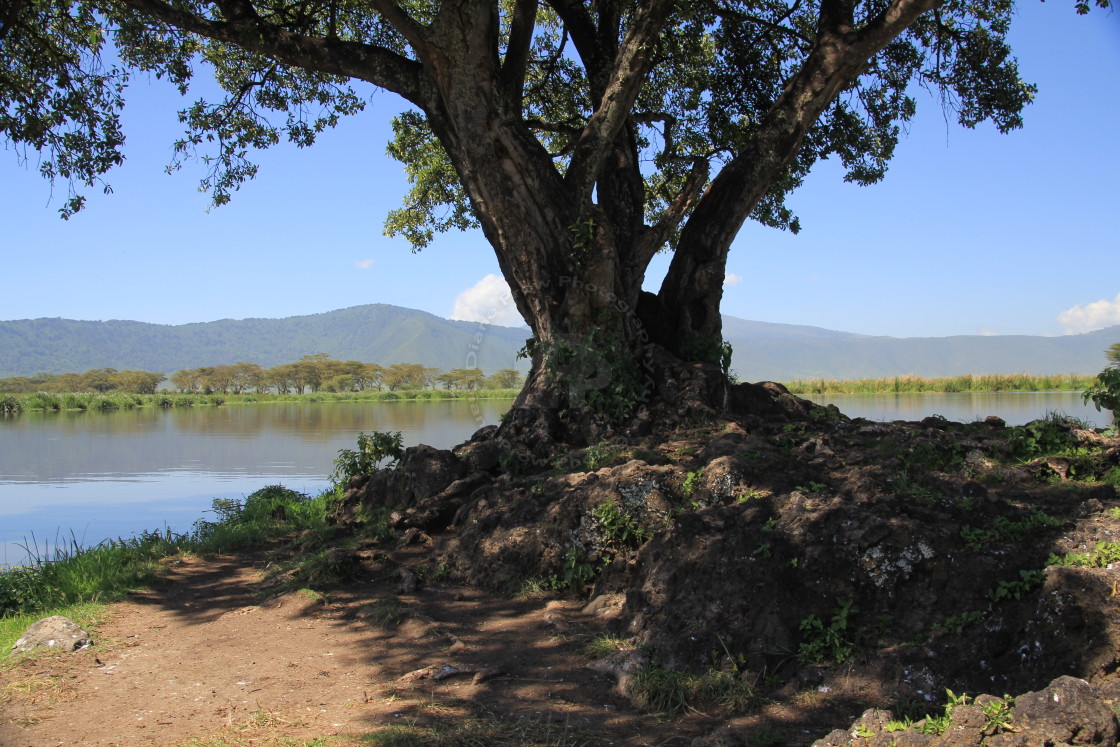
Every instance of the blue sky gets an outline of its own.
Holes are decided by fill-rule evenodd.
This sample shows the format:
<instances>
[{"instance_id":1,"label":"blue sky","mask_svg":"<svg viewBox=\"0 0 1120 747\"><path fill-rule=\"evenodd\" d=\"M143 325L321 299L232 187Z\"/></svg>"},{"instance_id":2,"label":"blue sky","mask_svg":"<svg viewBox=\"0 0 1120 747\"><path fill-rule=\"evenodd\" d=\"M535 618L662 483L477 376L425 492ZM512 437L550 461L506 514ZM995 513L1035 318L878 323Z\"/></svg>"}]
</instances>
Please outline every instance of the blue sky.
<instances>
[{"instance_id":1,"label":"blue sky","mask_svg":"<svg viewBox=\"0 0 1120 747\"><path fill-rule=\"evenodd\" d=\"M723 311L737 317L899 337L969 334L1063 334L1120 324L1120 239L1117 231L1120 149L1113 135L1120 117L1120 14L1097 11L1078 18L1070 2L1023 3L1011 35L1024 77L1041 88L1023 130L1001 136L990 126L964 131L926 98L883 183L863 188L843 183L836 163L822 162L792 200L804 227L797 237L750 224L742 230L731 253ZM344 122L308 150L281 145L259 156L259 177L235 195L232 204L207 212L208 198L197 191L199 169L163 174L179 129L175 112L185 104L169 87L138 82L130 90L126 114L127 164L109 174L113 195L92 194L87 209L67 222L57 217L66 186L51 188L9 148L0 159L0 215L4 224L0 320L48 317L131 320L175 324L235 318L305 315L368 303L388 303L452 317L489 313L501 291L496 260L480 233L446 234L420 254L412 254L403 240L383 237L381 224L407 187L400 165L384 156L389 118L403 107L390 95L378 95L364 114ZM651 269L649 286L656 288L668 260L660 257Z\"/></svg>"}]
</instances>

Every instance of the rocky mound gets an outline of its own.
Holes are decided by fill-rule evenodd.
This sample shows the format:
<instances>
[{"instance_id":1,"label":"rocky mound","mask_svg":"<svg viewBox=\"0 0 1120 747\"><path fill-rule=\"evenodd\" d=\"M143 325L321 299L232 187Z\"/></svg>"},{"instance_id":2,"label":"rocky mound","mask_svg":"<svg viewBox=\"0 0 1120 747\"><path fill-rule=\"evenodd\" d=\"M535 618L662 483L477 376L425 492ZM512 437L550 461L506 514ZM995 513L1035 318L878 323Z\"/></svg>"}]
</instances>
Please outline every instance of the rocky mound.
<instances>
[{"instance_id":1,"label":"rocky mound","mask_svg":"<svg viewBox=\"0 0 1120 747\"><path fill-rule=\"evenodd\" d=\"M1000 694L1039 691L1063 675L1089 680L1107 705L1120 651L1116 561L1120 561L1120 441L1057 417L1013 428L994 418L966 425L931 417L918 424L858 421L793 397L776 385L739 386L730 399L735 415L689 412L694 422L632 430L630 435L564 453L549 439L555 424L537 422L538 439L507 442L502 431L486 429L453 452L420 447L409 450L396 468L353 481L337 517L354 528L387 516L390 526L433 536L428 572L494 590L551 589L585 595L619 637L642 651L644 672L710 674L748 689L758 700L802 697L814 693L841 713L888 707L913 722L942 708L947 692ZM865 717L854 729L872 735L882 714Z\"/></svg>"}]
</instances>

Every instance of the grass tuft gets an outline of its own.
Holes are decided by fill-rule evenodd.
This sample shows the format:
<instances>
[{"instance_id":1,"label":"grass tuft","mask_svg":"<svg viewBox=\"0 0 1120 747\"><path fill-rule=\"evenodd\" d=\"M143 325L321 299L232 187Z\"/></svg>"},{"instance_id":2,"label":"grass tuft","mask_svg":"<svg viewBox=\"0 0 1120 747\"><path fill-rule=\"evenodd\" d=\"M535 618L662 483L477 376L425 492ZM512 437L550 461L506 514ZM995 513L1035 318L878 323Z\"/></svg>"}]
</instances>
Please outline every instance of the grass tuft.
<instances>
[{"instance_id":1,"label":"grass tuft","mask_svg":"<svg viewBox=\"0 0 1120 747\"><path fill-rule=\"evenodd\" d=\"M744 713L756 707L760 701L753 682L748 682L738 673L713 669L701 674L689 673L654 665L640 672L635 679L633 694L636 703L647 711L674 716L690 711L706 712L716 710L728 713Z\"/></svg>"},{"instance_id":2,"label":"grass tuft","mask_svg":"<svg viewBox=\"0 0 1120 747\"><path fill-rule=\"evenodd\" d=\"M0 635L11 638L8 647L30 623L47 614L69 614L57 611L88 603L107 603L122 598L127 592L149 585L160 573L160 559L183 554L211 555L264 547L282 538L300 533L325 536L328 512L336 499L335 491L328 491L315 498L280 486L268 486L251 494L245 501L214 500L215 521L198 521L191 533L177 534L170 531L147 531L134 538L110 540L91 547L81 547L75 538L42 552L34 542L27 548L31 561L28 565L0 568Z\"/></svg>"}]
</instances>

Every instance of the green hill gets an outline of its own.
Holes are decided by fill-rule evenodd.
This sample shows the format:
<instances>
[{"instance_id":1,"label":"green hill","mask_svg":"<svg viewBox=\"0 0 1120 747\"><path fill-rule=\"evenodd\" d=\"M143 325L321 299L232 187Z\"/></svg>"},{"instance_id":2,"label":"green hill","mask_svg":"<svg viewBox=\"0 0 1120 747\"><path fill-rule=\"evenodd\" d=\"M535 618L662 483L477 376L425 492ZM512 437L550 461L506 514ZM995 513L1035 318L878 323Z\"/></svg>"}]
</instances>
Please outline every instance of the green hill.
<instances>
[{"instance_id":1,"label":"green hill","mask_svg":"<svg viewBox=\"0 0 1120 747\"><path fill-rule=\"evenodd\" d=\"M0 377L25 376L40 372L82 372L95 368L136 369L168 373L181 369L245 361L268 367L295 361L305 355L325 353L338 360L357 360L385 365L406 362L445 369L478 367L489 373L504 368L526 368L526 361L516 361L516 352L523 346L529 330L451 321L428 313L376 303L321 314L275 319L226 320L171 326L129 321L82 321L55 319L0 321Z\"/></svg>"},{"instance_id":2,"label":"green hill","mask_svg":"<svg viewBox=\"0 0 1120 747\"><path fill-rule=\"evenodd\" d=\"M489 373L504 368L526 369L526 362L515 357L529 335L528 330L452 321L424 312L376 303L314 315L274 319L225 320L172 326L130 321L81 321L58 319L0 321L0 378L48 373L82 372L96 368L137 369L168 373L181 369L246 361L269 367L297 360L307 354L326 353L336 360L357 360L385 365L407 361L445 370L479 367ZM806 326L776 324L725 317L724 335L734 348L732 367L742 380L784 380L822 377L844 379L912 374L931 377L972 373L1093 374L1105 367L1104 349L1120 339L1120 326L1086 334L1055 337L1027 336L957 336L937 338L876 337Z\"/></svg>"},{"instance_id":3,"label":"green hill","mask_svg":"<svg viewBox=\"0 0 1120 747\"><path fill-rule=\"evenodd\" d=\"M725 318L724 336L733 346L733 369L741 379L749 381L824 378L846 379L891 377L910 374L932 377L995 373L1062 374L1094 375L1108 364L1103 351L1120 339L1120 326L1084 334L1053 337L1012 335L996 336L957 336L930 338L902 338L866 336L809 327L795 327Z\"/></svg>"}]
</instances>

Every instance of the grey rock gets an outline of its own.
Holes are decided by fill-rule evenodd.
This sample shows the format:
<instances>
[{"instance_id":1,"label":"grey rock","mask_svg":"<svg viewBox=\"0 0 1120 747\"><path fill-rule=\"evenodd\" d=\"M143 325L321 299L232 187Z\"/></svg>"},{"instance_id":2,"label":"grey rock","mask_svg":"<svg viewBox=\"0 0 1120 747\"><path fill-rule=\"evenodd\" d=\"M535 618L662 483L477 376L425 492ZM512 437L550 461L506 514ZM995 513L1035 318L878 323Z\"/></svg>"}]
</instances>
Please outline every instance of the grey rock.
<instances>
[{"instance_id":1,"label":"grey rock","mask_svg":"<svg viewBox=\"0 0 1120 747\"><path fill-rule=\"evenodd\" d=\"M12 653L23 653L43 648L56 648L68 651L77 651L93 645L88 633L70 619L62 616L55 615L40 620L32 624L16 642L12 649Z\"/></svg>"},{"instance_id":2,"label":"grey rock","mask_svg":"<svg viewBox=\"0 0 1120 747\"><path fill-rule=\"evenodd\" d=\"M1019 696L1015 701L1014 724L1021 733L1029 733L1054 744L1112 746L1117 745L1118 729L1116 718L1111 710L1093 691L1086 681L1069 676L1056 678L1047 688Z\"/></svg>"}]
</instances>

